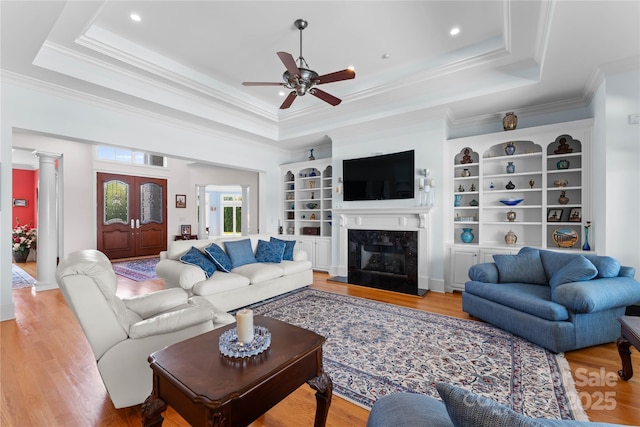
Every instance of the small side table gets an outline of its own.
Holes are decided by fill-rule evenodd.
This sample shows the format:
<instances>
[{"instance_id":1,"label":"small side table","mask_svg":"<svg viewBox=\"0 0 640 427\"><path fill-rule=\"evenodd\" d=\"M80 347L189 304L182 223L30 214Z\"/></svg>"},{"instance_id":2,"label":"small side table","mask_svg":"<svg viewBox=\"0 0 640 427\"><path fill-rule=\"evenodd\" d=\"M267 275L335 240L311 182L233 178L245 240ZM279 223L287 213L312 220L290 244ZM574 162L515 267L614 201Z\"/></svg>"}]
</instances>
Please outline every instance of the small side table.
<instances>
[{"instance_id":1,"label":"small side table","mask_svg":"<svg viewBox=\"0 0 640 427\"><path fill-rule=\"evenodd\" d=\"M634 346L638 350L640 350L640 317L630 316L624 316L617 319L621 324L621 335L617 340L617 347L622 363L622 369L618 371L618 375L624 380L628 380L632 378L633 374L633 370L631 360L631 355L630 346Z\"/></svg>"}]
</instances>

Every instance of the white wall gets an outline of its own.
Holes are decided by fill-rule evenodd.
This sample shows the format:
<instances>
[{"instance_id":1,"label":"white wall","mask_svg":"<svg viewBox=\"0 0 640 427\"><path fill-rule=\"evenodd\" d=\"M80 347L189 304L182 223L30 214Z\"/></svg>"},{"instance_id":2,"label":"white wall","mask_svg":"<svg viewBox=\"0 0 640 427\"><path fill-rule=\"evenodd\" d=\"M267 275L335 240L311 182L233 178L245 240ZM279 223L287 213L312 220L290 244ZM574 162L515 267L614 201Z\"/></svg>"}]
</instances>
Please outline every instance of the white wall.
<instances>
[{"instance_id":1,"label":"white wall","mask_svg":"<svg viewBox=\"0 0 640 427\"><path fill-rule=\"evenodd\" d=\"M415 149L415 169L429 169L431 178L435 181L436 202L430 213L430 261L429 270L430 288L436 287L444 290L444 267L445 263L444 226L442 188L438 187L443 183L444 171L445 123L444 119L422 119L403 126L392 126L384 120L356 129L348 129L330 134L333 144L332 164L334 177L342 177L342 161L346 159L371 156L378 153L387 154ZM346 209L355 208L415 207L419 205L419 199L375 201L343 201L342 196L333 193L333 207ZM332 244L332 274L336 274L339 261L338 242L334 237ZM337 236L337 225L334 220L333 236Z\"/></svg>"},{"instance_id":2,"label":"white wall","mask_svg":"<svg viewBox=\"0 0 640 427\"><path fill-rule=\"evenodd\" d=\"M593 226L598 252L615 257L624 265L633 266L640 272L640 228L637 223L640 216L640 125L628 123L628 115L640 113L640 70L607 76L598 91L592 102L592 109L596 118L594 125L594 175L592 181L594 185L594 208L596 213Z\"/></svg>"}]
</instances>

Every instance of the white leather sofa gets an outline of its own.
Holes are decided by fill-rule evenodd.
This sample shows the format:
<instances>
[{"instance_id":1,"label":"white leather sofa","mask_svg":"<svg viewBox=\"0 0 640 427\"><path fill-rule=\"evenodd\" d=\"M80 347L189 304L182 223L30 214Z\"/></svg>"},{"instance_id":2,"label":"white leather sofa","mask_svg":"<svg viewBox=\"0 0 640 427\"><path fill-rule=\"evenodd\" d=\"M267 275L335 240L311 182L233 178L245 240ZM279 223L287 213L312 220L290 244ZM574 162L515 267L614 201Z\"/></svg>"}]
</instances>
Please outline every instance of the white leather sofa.
<instances>
[{"instance_id":1,"label":"white leather sofa","mask_svg":"<svg viewBox=\"0 0 640 427\"><path fill-rule=\"evenodd\" d=\"M269 241L272 235L255 235L246 236L222 237L210 239L173 241L169 243L168 250L160 253L160 261L156 268L156 274L164 280L167 288L179 287L187 291L191 295L204 297L219 309L226 311L233 310L280 295L287 292L310 285L313 281L312 265L305 251L293 249L293 259L276 263L252 263L233 268L228 273L218 270L208 278L205 272L200 267L181 262L179 258L193 247L202 250L214 243L224 250L226 242L250 239L253 252L255 253L259 240ZM283 240L287 240L286 236L274 235L273 237Z\"/></svg>"},{"instance_id":2,"label":"white leather sofa","mask_svg":"<svg viewBox=\"0 0 640 427\"><path fill-rule=\"evenodd\" d=\"M109 395L115 407L120 408L141 404L152 392L152 371L147 360L150 354L165 347L235 321L234 317L214 307L207 301L201 298L192 298L182 289L162 290L129 298L120 298L116 295L117 279L109 260L103 253L96 250L81 250L70 254L61 261L56 270L56 279L67 303L76 316L93 352L99 372Z\"/></svg>"}]
</instances>

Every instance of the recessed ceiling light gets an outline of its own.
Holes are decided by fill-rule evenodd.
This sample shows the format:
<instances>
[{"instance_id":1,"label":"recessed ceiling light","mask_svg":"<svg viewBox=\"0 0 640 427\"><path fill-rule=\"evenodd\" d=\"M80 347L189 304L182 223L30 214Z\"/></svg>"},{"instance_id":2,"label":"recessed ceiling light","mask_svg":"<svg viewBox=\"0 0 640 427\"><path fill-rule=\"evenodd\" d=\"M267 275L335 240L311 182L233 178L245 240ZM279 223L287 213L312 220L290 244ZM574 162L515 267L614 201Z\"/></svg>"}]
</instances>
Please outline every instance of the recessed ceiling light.
<instances>
[{"instance_id":1,"label":"recessed ceiling light","mask_svg":"<svg viewBox=\"0 0 640 427\"><path fill-rule=\"evenodd\" d=\"M450 31L450 35L454 36L459 34L460 32L460 28L458 27L453 27Z\"/></svg>"},{"instance_id":2,"label":"recessed ceiling light","mask_svg":"<svg viewBox=\"0 0 640 427\"><path fill-rule=\"evenodd\" d=\"M279 91L278 95L280 96L284 96L285 94L285 92L283 91Z\"/></svg>"},{"instance_id":3,"label":"recessed ceiling light","mask_svg":"<svg viewBox=\"0 0 640 427\"><path fill-rule=\"evenodd\" d=\"M135 13L131 13L130 15L130 19L136 22L140 22L141 20L141 16L139 14Z\"/></svg>"},{"instance_id":4,"label":"recessed ceiling light","mask_svg":"<svg viewBox=\"0 0 640 427\"><path fill-rule=\"evenodd\" d=\"M390 58L390 54L386 53L385 52L382 56L382 60L383 59L385 60Z\"/></svg>"}]
</instances>

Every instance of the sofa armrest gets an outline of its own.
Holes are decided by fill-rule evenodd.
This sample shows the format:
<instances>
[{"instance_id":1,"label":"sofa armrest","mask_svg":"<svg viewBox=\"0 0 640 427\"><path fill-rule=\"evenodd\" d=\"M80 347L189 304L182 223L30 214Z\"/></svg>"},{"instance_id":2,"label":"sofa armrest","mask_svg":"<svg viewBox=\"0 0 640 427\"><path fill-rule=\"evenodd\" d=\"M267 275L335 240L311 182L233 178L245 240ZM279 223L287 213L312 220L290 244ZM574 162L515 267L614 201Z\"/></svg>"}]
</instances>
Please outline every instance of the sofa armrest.
<instances>
[{"instance_id":1,"label":"sofa armrest","mask_svg":"<svg viewBox=\"0 0 640 427\"><path fill-rule=\"evenodd\" d=\"M160 261L156 267L156 274L164 280L167 287L181 287L189 292L194 284L203 281L207 279L205 272L199 267L190 264L186 264L176 260L168 259Z\"/></svg>"},{"instance_id":2,"label":"sofa armrest","mask_svg":"<svg viewBox=\"0 0 640 427\"><path fill-rule=\"evenodd\" d=\"M470 267L468 274L471 281L475 281L487 283L499 283L499 278L497 266L495 263L492 262L488 263L482 263L476 264Z\"/></svg>"},{"instance_id":3,"label":"sofa armrest","mask_svg":"<svg viewBox=\"0 0 640 427\"><path fill-rule=\"evenodd\" d=\"M299 249L295 249L293 253L293 260L296 261L304 261L308 259L308 256L305 250Z\"/></svg>"},{"instance_id":4,"label":"sofa armrest","mask_svg":"<svg viewBox=\"0 0 640 427\"><path fill-rule=\"evenodd\" d=\"M586 281L565 283L557 287L552 298L554 302L560 303L576 313L588 313L601 311L607 309L632 305L640 301L640 283L632 278L624 277L616 277L614 278L605 278Z\"/></svg>"},{"instance_id":5,"label":"sofa armrest","mask_svg":"<svg viewBox=\"0 0 640 427\"><path fill-rule=\"evenodd\" d=\"M627 277L634 278L636 271L636 267L622 266L621 265L618 277Z\"/></svg>"},{"instance_id":6,"label":"sofa armrest","mask_svg":"<svg viewBox=\"0 0 640 427\"><path fill-rule=\"evenodd\" d=\"M171 288L129 298L123 298L122 300L127 308L139 315L143 320L161 313L165 312L186 303L188 299L188 295L183 289L177 288Z\"/></svg>"},{"instance_id":7,"label":"sofa armrest","mask_svg":"<svg viewBox=\"0 0 640 427\"><path fill-rule=\"evenodd\" d=\"M214 328L216 328L235 322L236 320L235 316L225 312L212 304L209 300L204 297L200 296L195 296L190 298L189 299L189 304L196 306L203 306L208 307L212 310L213 314L213 318Z\"/></svg>"},{"instance_id":8,"label":"sofa armrest","mask_svg":"<svg viewBox=\"0 0 640 427\"><path fill-rule=\"evenodd\" d=\"M168 255L167 251L161 251L159 255L160 260L168 259Z\"/></svg>"},{"instance_id":9,"label":"sofa armrest","mask_svg":"<svg viewBox=\"0 0 640 427\"><path fill-rule=\"evenodd\" d=\"M129 331L129 337L136 339L144 338L150 336L163 334L177 331L206 322L211 322L213 315L211 308L206 306L193 306L183 309L162 314L136 323L130 326Z\"/></svg>"}]
</instances>

